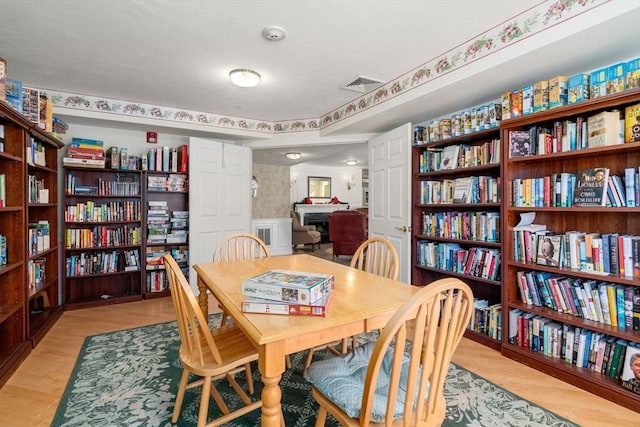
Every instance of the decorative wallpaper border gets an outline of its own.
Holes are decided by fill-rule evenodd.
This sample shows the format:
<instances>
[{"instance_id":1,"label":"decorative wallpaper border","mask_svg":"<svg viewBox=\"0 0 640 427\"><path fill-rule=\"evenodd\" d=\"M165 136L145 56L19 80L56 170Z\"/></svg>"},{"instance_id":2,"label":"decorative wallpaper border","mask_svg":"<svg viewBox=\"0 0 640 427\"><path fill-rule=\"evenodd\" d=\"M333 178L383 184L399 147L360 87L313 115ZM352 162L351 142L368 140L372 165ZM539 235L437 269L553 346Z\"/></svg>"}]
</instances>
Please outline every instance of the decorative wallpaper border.
<instances>
[{"instance_id":1,"label":"decorative wallpaper border","mask_svg":"<svg viewBox=\"0 0 640 427\"><path fill-rule=\"evenodd\" d=\"M471 39L425 63L405 74L317 119L296 120L271 122L154 105L108 98L42 89L53 101L53 106L81 110L108 113L132 117L158 119L173 122L188 123L208 126L219 129L249 131L265 134L275 134L319 130L358 114L404 94L453 71L516 43L524 37L539 33L613 0L547 0L490 29L477 38Z\"/></svg>"}]
</instances>

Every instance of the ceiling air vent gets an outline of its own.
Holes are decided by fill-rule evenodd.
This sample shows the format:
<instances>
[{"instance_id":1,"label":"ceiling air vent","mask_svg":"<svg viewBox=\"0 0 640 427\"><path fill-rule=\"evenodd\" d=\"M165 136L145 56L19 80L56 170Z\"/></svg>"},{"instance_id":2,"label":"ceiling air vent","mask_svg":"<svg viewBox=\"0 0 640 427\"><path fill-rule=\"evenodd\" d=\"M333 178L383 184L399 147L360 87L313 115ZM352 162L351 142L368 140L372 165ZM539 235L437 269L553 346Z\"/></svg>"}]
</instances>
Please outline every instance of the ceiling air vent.
<instances>
[{"instance_id":1,"label":"ceiling air vent","mask_svg":"<svg viewBox=\"0 0 640 427\"><path fill-rule=\"evenodd\" d=\"M364 93L369 91L376 87L380 86L384 82L380 80L375 79L362 76L359 76L351 82L340 87L342 89L353 91L360 93Z\"/></svg>"}]
</instances>

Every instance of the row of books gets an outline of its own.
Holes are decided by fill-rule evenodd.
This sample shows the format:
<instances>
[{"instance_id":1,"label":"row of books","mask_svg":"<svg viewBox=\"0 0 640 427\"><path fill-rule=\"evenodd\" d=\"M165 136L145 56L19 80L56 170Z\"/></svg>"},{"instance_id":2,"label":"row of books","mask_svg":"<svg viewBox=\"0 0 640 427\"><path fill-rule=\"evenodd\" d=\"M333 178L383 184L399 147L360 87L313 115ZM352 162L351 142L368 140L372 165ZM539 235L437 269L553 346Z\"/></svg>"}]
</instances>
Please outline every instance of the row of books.
<instances>
[{"instance_id":1,"label":"row of books","mask_svg":"<svg viewBox=\"0 0 640 427\"><path fill-rule=\"evenodd\" d=\"M555 121L552 127L535 126L524 130L510 130L508 134L509 154L510 158L535 155L542 155L560 152L566 152L640 141L640 124L637 119L640 115L640 103L626 107L623 116L619 110L601 112L586 118L581 116L573 120Z\"/></svg>"},{"instance_id":2,"label":"row of books","mask_svg":"<svg viewBox=\"0 0 640 427\"><path fill-rule=\"evenodd\" d=\"M471 240L489 242L500 242L500 212L477 211L462 211L432 212L424 211L422 214L422 223L421 234L443 238Z\"/></svg>"},{"instance_id":3,"label":"row of books","mask_svg":"<svg viewBox=\"0 0 640 427\"><path fill-rule=\"evenodd\" d=\"M50 249L51 239L51 228L49 222L46 220L41 220L36 223L28 223L28 229L27 246L29 255L32 256Z\"/></svg>"},{"instance_id":4,"label":"row of books","mask_svg":"<svg viewBox=\"0 0 640 427\"><path fill-rule=\"evenodd\" d=\"M482 203L499 203L501 198L500 193L500 188L501 178L489 176L471 176L452 179L420 181L420 204L459 204Z\"/></svg>"},{"instance_id":5,"label":"row of books","mask_svg":"<svg viewBox=\"0 0 640 427\"><path fill-rule=\"evenodd\" d=\"M490 304L488 300L475 298L474 302L472 314L469 324L467 325L467 329L490 337L498 341L501 341L502 331L502 308L500 303Z\"/></svg>"},{"instance_id":6,"label":"row of books","mask_svg":"<svg viewBox=\"0 0 640 427\"><path fill-rule=\"evenodd\" d=\"M27 265L28 275L28 282L29 290L31 295L36 292L39 291L45 282L46 278L46 258L36 258L28 261Z\"/></svg>"},{"instance_id":7,"label":"row of books","mask_svg":"<svg viewBox=\"0 0 640 427\"><path fill-rule=\"evenodd\" d=\"M3 235L2 235L0 233L0 265L6 265L8 262L7 238L7 236Z\"/></svg>"},{"instance_id":8,"label":"row of books","mask_svg":"<svg viewBox=\"0 0 640 427\"><path fill-rule=\"evenodd\" d=\"M67 228L65 232L65 249L102 248L108 248L116 246L126 246L139 245L141 241L142 231L140 226L134 226L123 225L119 226L95 226L91 228Z\"/></svg>"},{"instance_id":9,"label":"row of books","mask_svg":"<svg viewBox=\"0 0 640 427\"><path fill-rule=\"evenodd\" d=\"M65 222L88 222L127 221L141 221L141 204L139 200L131 200L104 202L96 202L89 200L85 202L79 202L74 205L67 205L64 214Z\"/></svg>"},{"instance_id":10,"label":"row of books","mask_svg":"<svg viewBox=\"0 0 640 427\"><path fill-rule=\"evenodd\" d=\"M479 145L470 145L464 144L452 145L442 148L436 148L434 147L426 149L421 153L419 160L419 172L422 173L445 170L448 170L493 164L498 164L500 161L500 139L495 139Z\"/></svg>"},{"instance_id":11,"label":"row of books","mask_svg":"<svg viewBox=\"0 0 640 427\"><path fill-rule=\"evenodd\" d=\"M569 231L563 234L556 234L549 230L542 224L533 224L525 227L515 227L513 233L514 261L519 262L537 264L603 274L608 274L630 278L640 277L640 236L615 233L604 233L577 231Z\"/></svg>"},{"instance_id":12,"label":"row of books","mask_svg":"<svg viewBox=\"0 0 640 427\"><path fill-rule=\"evenodd\" d=\"M561 172L541 177L525 178L517 178L512 181L512 204L516 207L566 207L579 206L640 207L640 168L624 168L624 177L611 174L609 168L603 167L595 167L572 172Z\"/></svg>"},{"instance_id":13,"label":"row of books","mask_svg":"<svg viewBox=\"0 0 640 427\"><path fill-rule=\"evenodd\" d=\"M31 137L30 139L30 143L27 147L26 152L27 164L31 165L46 166L46 152L45 145L41 142Z\"/></svg>"},{"instance_id":14,"label":"row of books","mask_svg":"<svg viewBox=\"0 0 640 427\"><path fill-rule=\"evenodd\" d=\"M241 311L248 313L258 313L287 315L318 316L322 317L326 316L335 284L334 275L286 270L270 270L242 281L242 294L246 296L241 305Z\"/></svg>"},{"instance_id":15,"label":"row of books","mask_svg":"<svg viewBox=\"0 0 640 427\"><path fill-rule=\"evenodd\" d=\"M27 195L29 203L49 203L49 190L45 186L45 179L38 179L36 175L28 175L28 193Z\"/></svg>"},{"instance_id":16,"label":"row of books","mask_svg":"<svg viewBox=\"0 0 640 427\"><path fill-rule=\"evenodd\" d=\"M138 249L131 249L133 250L119 251L115 250L111 251L95 252L91 253L85 252L67 257L65 261L65 271L66 277L81 276L110 273L114 273L120 271L134 271L140 269L140 263Z\"/></svg>"},{"instance_id":17,"label":"row of books","mask_svg":"<svg viewBox=\"0 0 640 427\"><path fill-rule=\"evenodd\" d=\"M457 112L452 114L448 117L430 120L426 126L418 125L413 127L412 145L421 145L446 140L450 138L469 134L498 127L502 116L501 100L499 99L486 104L474 106L466 110Z\"/></svg>"},{"instance_id":18,"label":"row of books","mask_svg":"<svg viewBox=\"0 0 640 427\"><path fill-rule=\"evenodd\" d=\"M523 311L519 309L511 309L509 313L509 343L520 346L578 367L607 376L617 381L621 385L635 393L640 393L640 389L634 386L634 375L631 368L632 362L639 356L633 356L640 353L640 344L638 343L567 324L554 321L548 318Z\"/></svg>"},{"instance_id":19,"label":"row of books","mask_svg":"<svg viewBox=\"0 0 640 427\"><path fill-rule=\"evenodd\" d=\"M464 248L457 243L437 242L422 240L417 242L416 263L419 265L471 276L478 277L490 280L499 280L500 276L500 264L501 258L499 249L478 247Z\"/></svg>"},{"instance_id":20,"label":"row of books","mask_svg":"<svg viewBox=\"0 0 640 427\"><path fill-rule=\"evenodd\" d=\"M640 57L631 60L608 65L592 71L568 76L559 75L547 80L542 80L505 93L497 100L483 105L475 106L467 110L454 113L449 116L429 121L427 126L418 125L413 128L412 145L422 145L497 127L500 121L531 114L537 112L629 90L640 87ZM637 135L640 141L640 130Z\"/></svg>"},{"instance_id":21,"label":"row of books","mask_svg":"<svg viewBox=\"0 0 640 427\"><path fill-rule=\"evenodd\" d=\"M188 173L188 145L182 145L178 147L170 147L166 146L157 148L150 148L147 154L143 156L143 170L173 172ZM147 167L145 167L145 156L148 162Z\"/></svg>"},{"instance_id":22,"label":"row of books","mask_svg":"<svg viewBox=\"0 0 640 427\"><path fill-rule=\"evenodd\" d=\"M531 271L522 270L516 273L521 301L526 304L549 308L559 312L628 330L640 330L640 288L590 279L575 278L549 272Z\"/></svg>"},{"instance_id":23,"label":"row of books","mask_svg":"<svg viewBox=\"0 0 640 427\"><path fill-rule=\"evenodd\" d=\"M502 119L510 119L558 107L629 90L640 87L640 57L628 61L611 64L589 72L583 72L570 76L559 75L548 80L543 80L503 94L501 100L502 107L501 112Z\"/></svg>"}]
</instances>

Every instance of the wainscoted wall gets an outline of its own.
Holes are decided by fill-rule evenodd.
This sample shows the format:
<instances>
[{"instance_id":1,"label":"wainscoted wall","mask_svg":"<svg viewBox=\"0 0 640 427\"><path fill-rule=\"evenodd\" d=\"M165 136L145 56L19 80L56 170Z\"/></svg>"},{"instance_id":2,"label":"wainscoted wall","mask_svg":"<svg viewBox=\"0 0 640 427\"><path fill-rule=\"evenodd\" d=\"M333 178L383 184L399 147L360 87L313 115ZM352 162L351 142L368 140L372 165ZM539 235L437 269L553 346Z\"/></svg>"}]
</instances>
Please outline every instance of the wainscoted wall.
<instances>
[{"instance_id":1,"label":"wainscoted wall","mask_svg":"<svg viewBox=\"0 0 640 427\"><path fill-rule=\"evenodd\" d=\"M279 166L259 164L253 163L253 174L257 179L259 186L256 197L253 200L252 218L257 219L280 218L290 218L290 211L291 207L290 196L290 168L287 166Z\"/></svg>"}]
</instances>

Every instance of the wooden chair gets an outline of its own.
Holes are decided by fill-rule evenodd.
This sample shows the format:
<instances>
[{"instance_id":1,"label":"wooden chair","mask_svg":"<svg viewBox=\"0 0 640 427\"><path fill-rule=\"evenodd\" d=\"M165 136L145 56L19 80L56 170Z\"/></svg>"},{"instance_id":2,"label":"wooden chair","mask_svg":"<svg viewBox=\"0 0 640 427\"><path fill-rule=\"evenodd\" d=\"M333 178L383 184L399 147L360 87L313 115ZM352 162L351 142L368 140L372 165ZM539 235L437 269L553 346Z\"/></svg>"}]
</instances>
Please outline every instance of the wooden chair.
<instances>
[{"instance_id":1,"label":"wooden chair","mask_svg":"<svg viewBox=\"0 0 640 427\"><path fill-rule=\"evenodd\" d=\"M237 326L224 324L213 330L209 329L208 324L186 279L172 256L167 254L164 258L164 264L168 275L172 299L176 313L178 328L181 340L179 356L183 369L171 422L177 423L186 389L202 385L202 392L197 425L200 427L221 425L254 410L261 408L262 400L252 401L235 379L235 373L245 371L248 391L253 394L253 379L251 373L250 362L258 360L258 353L256 349ZM212 382L225 377L246 405L231 412ZM206 423L210 396L214 399L224 415L211 422ZM190 373L201 378L188 384Z\"/></svg>"},{"instance_id":2,"label":"wooden chair","mask_svg":"<svg viewBox=\"0 0 640 427\"><path fill-rule=\"evenodd\" d=\"M389 321L376 341L357 347L350 355L314 362L309 368L306 379L313 384L312 395L320 406L316 427L324 424L328 413L332 414L342 426L365 426L377 422L387 425L436 426L442 423L446 410L443 392L444 383L453 354L461 339L472 314L473 296L470 288L457 278L445 278L428 285L403 305ZM363 364L367 367L366 372L360 368Z\"/></svg>"},{"instance_id":3,"label":"wooden chair","mask_svg":"<svg viewBox=\"0 0 640 427\"><path fill-rule=\"evenodd\" d=\"M251 234L236 234L225 237L214 252L213 261L216 262L239 261L247 259L261 258L265 258L270 256L269 250L264 242L256 236ZM222 315L221 324L226 324L228 319L228 315L221 306L219 306L222 311Z\"/></svg>"},{"instance_id":4,"label":"wooden chair","mask_svg":"<svg viewBox=\"0 0 640 427\"><path fill-rule=\"evenodd\" d=\"M350 266L358 269L391 279L397 280L399 268L398 254L394 246L386 239L379 237L372 237L361 244L356 250L351 261Z\"/></svg>"},{"instance_id":5,"label":"wooden chair","mask_svg":"<svg viewBox=\"0 0 640 427\"><path fill-rule=\"evenodd\" d=\"M361 244L356 250L351 261L350 266L370 273L397 280L399 267L398 257L396 249L388 240L378 237L372 237ZM349 341L351 341L351 350L357 346L356 336L348 339L344 339L340 341L336 341L309 349L306 356L305 363L302 374L304 376L312 361L313 354L317 351L327 349L335 355L343 354L347 352L349 347ZM341 350L336 350L339 346Z\"/></svg>"},{"instance_id":6,"label":"wooden chair","mask_svg":"<svg viewBox=\"0 0 640 427\"><path fill-rule=\"evenodd\" d=\"M269 250L264 242L256 236L251 234L241 234L228 235L218 246L213 257L213 262L228 261L238 261L247 259L262 258L270 256Z\"/></svg>"}]
</instances>

